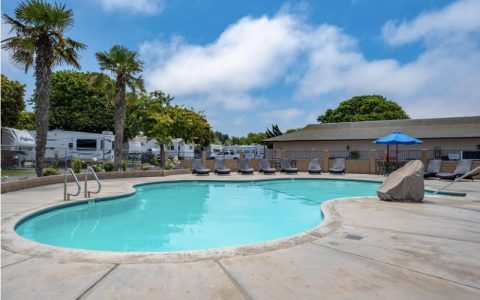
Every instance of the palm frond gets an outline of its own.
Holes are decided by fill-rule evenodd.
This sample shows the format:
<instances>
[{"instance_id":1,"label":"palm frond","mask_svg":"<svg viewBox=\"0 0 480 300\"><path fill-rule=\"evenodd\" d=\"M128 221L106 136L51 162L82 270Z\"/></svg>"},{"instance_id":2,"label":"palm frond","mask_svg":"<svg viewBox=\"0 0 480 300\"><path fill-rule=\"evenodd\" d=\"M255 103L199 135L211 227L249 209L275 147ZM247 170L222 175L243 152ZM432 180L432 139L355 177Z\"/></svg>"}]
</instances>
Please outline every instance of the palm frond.
<instances>
[{"instance_id":1,"label":"palm frond","mask_svg":"<svg viewBox=\"0 0 480 300\"><path fill-rule=\"evenodd\" d=\"M77 68L81 67L78 61L78 51L84 49L86 46L63 35L64 30L73 24L73 11L69 9L63 4L51 4L43 0L28 0L20 3L14 11L15 19L3 13L3 18L6 24L10 25L10 33L15 36L5 39L2 43L3 48L10 51L13 62L24 67L26 71L33 65L39 48L38 47L50 49L53 57L45 57L50 67L65 63Z\"/></svg>"}]
</instances>

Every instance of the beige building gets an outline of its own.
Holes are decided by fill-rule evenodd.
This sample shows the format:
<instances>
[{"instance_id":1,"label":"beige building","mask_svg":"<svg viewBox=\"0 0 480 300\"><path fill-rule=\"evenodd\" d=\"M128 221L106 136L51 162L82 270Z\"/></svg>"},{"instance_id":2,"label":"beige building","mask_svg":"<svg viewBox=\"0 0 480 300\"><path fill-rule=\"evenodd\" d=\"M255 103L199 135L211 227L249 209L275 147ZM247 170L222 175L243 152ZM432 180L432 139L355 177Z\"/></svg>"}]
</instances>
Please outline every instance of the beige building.
<instances>
[{"instance_id":1,"label":"beige building","mask_svg":"<svg viewBox=\"0 0 480 300\"><path fill-rule=\"evenodd\" d=\"M352 157L352 152L356 158L367 159L370 151L375 149L379 156L385 154L386 145L373 144L374 140L397 130L420 139L424 143L417 145L399 145L399 159L413 159L418 158L421 149L429 150L428 158L469 158L480 159L480 116L473 117L462 117L446 118L399 120L354 122L311 124L300 130L265 140L273 143L274 151L280 151L292 158L304 158L313 157L312 153L319 153L319 155L327 149L330 153L330 157ZM395 145L390 150L390 155L395 154Z\"/></svg>"}]
</instances>

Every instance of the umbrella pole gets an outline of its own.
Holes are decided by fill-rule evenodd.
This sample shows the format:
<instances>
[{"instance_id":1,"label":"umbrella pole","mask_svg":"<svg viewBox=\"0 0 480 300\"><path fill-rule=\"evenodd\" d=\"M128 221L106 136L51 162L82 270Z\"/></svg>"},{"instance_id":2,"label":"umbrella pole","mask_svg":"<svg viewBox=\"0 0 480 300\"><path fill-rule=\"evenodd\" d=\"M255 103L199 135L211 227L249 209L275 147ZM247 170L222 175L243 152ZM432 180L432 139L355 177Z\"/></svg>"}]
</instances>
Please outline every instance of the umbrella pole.
<instances>
[{"instance_id":1,"label":"umbrella pole","mask_svg":"<svg viewBox=\"0 0 480 300\"><path fill-rule=\"evenodd\" d=\"M386 159L387 157L387 164L389 161L389 144L387 144L387 154Z\"/></svg>"},{"instance_id":2,"label":"umbrella pole","mask_svg":"<svg viewBox=\"0 0 480 300\"><path fill-rule=\"evenodd\" d=\"M396 160L398 164L398 154L399 156L398 148L398 144L396 144Z\"/></svg>"}]
</instances>

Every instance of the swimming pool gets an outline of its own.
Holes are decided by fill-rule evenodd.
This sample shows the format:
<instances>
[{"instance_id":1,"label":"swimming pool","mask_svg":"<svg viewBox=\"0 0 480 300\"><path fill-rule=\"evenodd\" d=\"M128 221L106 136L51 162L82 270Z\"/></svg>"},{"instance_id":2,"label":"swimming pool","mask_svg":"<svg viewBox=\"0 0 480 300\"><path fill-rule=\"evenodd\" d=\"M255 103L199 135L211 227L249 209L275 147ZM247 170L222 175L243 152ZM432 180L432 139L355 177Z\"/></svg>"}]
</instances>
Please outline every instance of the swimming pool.
<instances>
[{"instance_id":1,"label":"swimming pool","mask_svg":"<svg viewBox=\"0 0 480 300\"><path fill-rule=\"evenodd\" d=\"M320 208L322 202L336 198L373 195L381 183L346 180L314 179L283 179L281 180L243 181L191 181L159 183L135 186L136 193L103 201L84 202L41 212L27 217L19 222L15 229L18 234L33 241L61 247L107 251L129 252L174 251L206 249L250 244L282 238L303 232L320 224L323 218Z\"/></svg>"}]
</instances>

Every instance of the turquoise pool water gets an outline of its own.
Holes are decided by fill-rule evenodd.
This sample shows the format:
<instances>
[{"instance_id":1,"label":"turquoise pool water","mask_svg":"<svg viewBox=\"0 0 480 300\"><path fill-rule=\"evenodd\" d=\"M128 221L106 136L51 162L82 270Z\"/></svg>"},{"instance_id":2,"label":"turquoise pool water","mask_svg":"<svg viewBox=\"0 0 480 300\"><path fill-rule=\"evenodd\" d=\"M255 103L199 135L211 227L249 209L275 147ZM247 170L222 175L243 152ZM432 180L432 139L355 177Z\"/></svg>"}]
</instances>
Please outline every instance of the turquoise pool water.
<instances>
[{"instance_id":1,"label":"turquoise pool water","mask_svg":"<svg viewBox=\"0 0 480 300\"><path fill-rule=\"evenodd\" d=\"M79 204L56 209L28 217L19 223L16 228L17 233L24 237L38 242L62 247L109 251L173 251L203 249L250 244L281 238L300 233L319 225L323 219L320 207L320 203L333 198L374 195L380 183L342 180L277 180L242 182L197 181L161 183L137 186L135 194L110 200Z\"/></svg>"}]
</instances>

